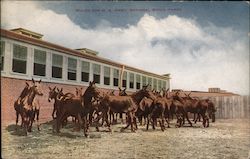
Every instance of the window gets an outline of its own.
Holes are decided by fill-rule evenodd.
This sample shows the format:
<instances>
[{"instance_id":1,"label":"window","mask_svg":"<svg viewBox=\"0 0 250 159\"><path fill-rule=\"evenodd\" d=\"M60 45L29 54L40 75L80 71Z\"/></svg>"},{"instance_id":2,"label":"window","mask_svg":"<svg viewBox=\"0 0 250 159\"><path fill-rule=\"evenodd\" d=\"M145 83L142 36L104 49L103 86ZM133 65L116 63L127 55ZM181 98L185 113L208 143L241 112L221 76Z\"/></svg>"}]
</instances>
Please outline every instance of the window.
<instances>
[{"instance_id":1,"label":"window","mask_svg":"<svg viewBox=\"0 0 250 159\"><path fill-rule=\"evenodd\" d=\"M118 86L119 82L119 70L118 69L114 69L113 72L113 86Z\"/></svg>"},{"instance_id":2,"label":"window","mask_svg":"<svg viewBox=\"0 0 250 159\"><path fill-rule=\"evenodd\" d=\"M153 89L156 90L157 90L157 79L153 79Z\"/></svg>"},{"instance_id":3,"label":"window","mask_svg":"<svg viewBox=\"0 0 250 159\"><path fill-rule=\"evenodd\" d=\"M136 89L140 89L141 87L140 85L141 81L140 83L141 77L140 75L136 75Z\"/></svg>"},{"instance_id":4,"label":"window","mask_svg":"<svg viewBox=\"0 0 250 159\"><path fill-rule=\"evenodd\" d=\"M77 68L77 60L72 58L68 58L68 80L76 80L76 74L77 70L76 72Z\"/></svg>"},{"instance_id":5,"label":"window","mask_svg":"<svg viewBox=\"0 0 250 159\"><path fill-rule=\"evenodd\" d=\"M146 86L147 85L146 81L146 77L144 76L142 76L142 86Z\"/></svg>"},{"instance_id":6,"label":"window","mask_svg":"<svg viewBox=\"0 0 250 159\"><path fill-rule=\"evenodd\" d=\"M93 79L95 82L96 83L100 84L100 65L96 64L93 64Z\"/></svg>"},{"instance_id":7,"label":"window","mask_svg":"<svg viewBox=\"0 0 250 159\"><path fill-rule=\"evenodd\" d=\"M4 54L5 46L5 42L3 41L1 41L0 48L1 46L0 50L1 48L0 53L1 60L0 63L0 67L2 71L4 68Z\"/></svg>"},{"instance_id":8,"label":"window","mask_svg":"<svg viewBox=\"0 0 250 159\"><path fill-rule=\"evenodd\" d=\"M127 72L125 70L123 73L122 83L122 87L125 87L126 89L127 83L126 85L127 79Z\"/></svg>"},{"instance_id":9,"label":"window","mask_svg":"<svg viewBox=\"0 0 250 159\"><path fill-rule=\"evenodd\" d=\"M81 70L81 81L85 82L89 82L89 75L90 67L90 63L85 61L82 61Z\"/></svg>"},{"instance_id":10,"label":"window","mask_svg":"<svg viewBox=\"0 0 250 159\"><path fill-rule=\"evenodd\" d=\"M166 87L166 81L162 81L162 86L164 90L168 89Z\"/></svg>"},{"instance_id":11,"label":"window","mask_svg":"<svg viewBox=\"0 0 250 159\"><path fill-rule=\"evenodd\" d=\"M161 80L158 80L158 91L160 91L162 87L161 82Z\"/></svg>"},{"instance_id":12,"label":"window","mask_svg":"<svg viewBox=\"0 0 250 159\"><path fill-rule=\"evenodd\" d=\"M55 54L53 54L52 57L52 77L55 78L62 78L62 70L63 60L63 56Z\"/></svg>"},{"instance_id":13,"label":"window","mask_svg":"<svg viewBox=\"0 0 250 159\"><path fill-rule=\"evenodd\" d=\"M134 74L133 73L129 73L129 88L133 89L134 87Z\"/></svg>"},{"instance_id":14,"label":"window","mask_svg":"<svg viewBox=\"0 0 250 159\"><path fill-rule=\"evenodd\" d=\"M26 74L26 69L27 65L26 67L27 59L27 47L15 44L13 46L13 60L12 71L15 72Z\"/></svg>"},{"instance_id":15,"label":"window","mask_svg":"<svg viewBox=\"0 0 250 159\"><path fill-rule=\"evenodd\" d=\"M150 91L152 88L152 78L150 77L148 77L148 82Z\"/></svg>"},{"instance_id":16,"label":"window","mask_svg":"<svg viewBox=\"0 0 250 159\"><path fill-rule=\"evenodd\" d=\"M34 50L34 65L33 74L36 75L41 76L45 76L46 74L46 52L44 51L39 50L35 49Z\"/></svg>"},{"instance_id":17,"label":"window","mask_svg":"<svg viewBox=\"0 0 250 159\"><path fill-rule=\"evenodd\" d=\"M104 67L104 85L110 85L110 68L105 66Z\"/></svg>"}]
</instances>

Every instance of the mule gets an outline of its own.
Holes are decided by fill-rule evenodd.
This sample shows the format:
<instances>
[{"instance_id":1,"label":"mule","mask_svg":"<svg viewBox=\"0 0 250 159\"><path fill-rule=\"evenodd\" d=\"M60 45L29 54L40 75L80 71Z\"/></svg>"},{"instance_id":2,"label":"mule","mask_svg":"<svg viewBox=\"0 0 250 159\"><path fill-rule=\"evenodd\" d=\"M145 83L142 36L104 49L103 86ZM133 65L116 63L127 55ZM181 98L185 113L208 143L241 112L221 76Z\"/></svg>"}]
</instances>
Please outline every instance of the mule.
<instances>
[{"instance_id":1,"label":"mule","mask_svg":"<svg viewBox=\"0 0 250 159\"><path fill-rule=\"evenodd\" d=\"M17 100L14 102L14 108L16 112L16 128L17 128L19 117L19 113L21 116L21 108L23 104L24 97L27 96L28 92L29 94L30 88L30 87L28 83L26 82L25 81L26 86L25 86ZM21 128L23 125L23 118L21 122Z\"/></svg>"},{"instance_id":2,"label":"mule","mask_svg":"<svg viewBox=\"0 0 250 159\"><path fill-rule=\"evenodd\" d=\"M27 136L27 132L31 132L32 130L32 125L35 118L36 116L37 127L39 131L40 129L39 118L40 106L39 102L36 98L36 95L38 95L42 96L43 94L42 92L40 82L41 84L41 79L39 82L35 82L33 78L32 79L33 84L30 88L26 96L24 97L23 102L23 106L22 104L20 113L22 117L23 121L23 124L25 128L25 133Z\"/></svg>"},{"instance_id":3,"label":"mule","mask_svg":"<svg viewBox=\"0 0 250 159\"><path fill-rule=\"evenodd\" d=\"M85 138L86 137L88 136L87 131L88 127L87 120L87 116L89 113L91 109L91 102L92 98L97 98L99 97L99 93L96 88L95 83L96 82L90 82L88 87L84 93L82 97L78 98L71 98L67 100L63 100L63 98L59 99L60 101L59 106L60 104L58 111L57 110L56 127L56 132L59 134L62 121L68 117L68 116L72 116L76 118L79 122L79 127L80 129L82 124L83 126Z\"/></svg>"},{"instance_id":4,"label":"mule","mask_svg":"<svg viewBox=\"0 0 250 159\"><path fill-rule=\"evenodd\" d=\"M107 114L110 110L115 113L126 113L128 121L127 124L128 125L124 127L120 130L122 131L126 129L130 126L131 126L131 131L134 132L135 132L134 126L137 127L136 122L135 112L137 111L140 101L145 97L147 97L153 99L155 98L153 94L149 91L147 90L147 86L145 86L145 87L129 96L111 96L107 95L105 96L101 99L101 103L102 111L105 116L107 116ZM107 123L109 123L106 117L105 119ZM108 124L109 129L111 130L110 128L110 124Z\"/></svg>"}]
</instances>

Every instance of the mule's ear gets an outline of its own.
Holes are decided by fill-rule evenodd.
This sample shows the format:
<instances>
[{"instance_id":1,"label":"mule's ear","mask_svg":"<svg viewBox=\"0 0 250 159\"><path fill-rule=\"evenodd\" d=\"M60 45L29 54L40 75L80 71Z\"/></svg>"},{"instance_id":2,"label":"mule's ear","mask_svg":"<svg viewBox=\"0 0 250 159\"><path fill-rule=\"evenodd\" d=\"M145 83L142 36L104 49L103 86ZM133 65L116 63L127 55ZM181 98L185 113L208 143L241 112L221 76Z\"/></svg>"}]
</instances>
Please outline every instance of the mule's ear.
<instances>
[{"instance_id":1,"label":"mule's ear","mask_svg":"<svg viewBox=\"0 0 250 159\"><path fill-rule=\"evenodd\" d=\"M48 87L51 92L52 88L49 86L50 87Z\"/></svg>"},{"instance_id":2,"label":"mule's ear","mask_svg":"<svg viewBox=\"0 0 250 159\"><path fill-rule=\"evenodd\" d=\"M38 83L41 83L41 79L40 79Z\"/></svg>"},{"instance_id":3,"label":"mule's ear","mask_svg":"<svg viewBox=\"0 0 250 159\"><path fill-rule=\"evenodd\" d=\"M32 82L35 83L34 79L32 77Z\"/></svg>"},{"instance_id":4,"label":"mule's ear","mask_svg":"<svg viewBox=\"0 0 250 159\"><path fill-rule=\"evenodd\" d=\"M27 86L29 86L28 82L25 82Z\"/></svg>"},{"instance_id":5,"label":"mule's ear","mask_svg":"<svg viewBox=\"0 0 250 159\"><path fill-rule=\"evenodd\" d=\"M57 88L56 88L58 92L61 91Z\"/></svg>"},{"instance_id":6,"label":"mule's ear","mask_svg":"<svg viewBox=\"0 0 250 159\"><path fill-rule=\"evenodd\" d=\"M92 86L93 84L94 83L90 81L89 84L89 86Z\"/></svg>"},{"instance_id":7,"label":"mule's ear","mask_svg":"<svg viewBox=\"0 0 250 159\"><path fill-rule=\"evenodd\" d=\"M56 85L53 89L54 91L56 89Z\"/></svg>"},{"instance_id":8,"label":"mule's ear","mask_svg":"<svg viewBox=\"0 0 250 159\"><path fill-rule=\"evenodd\" d=\"M119 86L119 91L121 91L121 88Z\"/></svg>"},{"instance_id":9,"label":"mule's ear","mask_svg":"<svg viewBox=\"0 0 250 159\"><path fill-rule=\"evenodd\" d=\"M122 91L126 91L126 87L125 89Z\"/></svg>"}]
</instances>

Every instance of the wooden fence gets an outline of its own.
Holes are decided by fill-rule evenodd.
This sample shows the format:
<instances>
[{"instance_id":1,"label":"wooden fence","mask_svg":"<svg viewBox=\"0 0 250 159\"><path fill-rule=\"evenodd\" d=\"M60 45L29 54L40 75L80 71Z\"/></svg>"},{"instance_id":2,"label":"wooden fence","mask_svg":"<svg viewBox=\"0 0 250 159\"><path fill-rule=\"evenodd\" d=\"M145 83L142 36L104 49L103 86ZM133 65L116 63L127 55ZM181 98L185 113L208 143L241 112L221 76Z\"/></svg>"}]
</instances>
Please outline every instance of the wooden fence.
<instances>
[{"instance_id":1,"label":"wooden fence","mask_svg":"<svg viewBox=\"0 0 250 159\"><path fill-rule=\"evenodd\" d=\"M243 118L249 118L250 116L250 100L249 96L234 96L226 97L228 96L225 96L221 97L210 97L210 98L214 103L217 108L216 117L216 118L223 119Z\"/></svg>"}]
</instances>

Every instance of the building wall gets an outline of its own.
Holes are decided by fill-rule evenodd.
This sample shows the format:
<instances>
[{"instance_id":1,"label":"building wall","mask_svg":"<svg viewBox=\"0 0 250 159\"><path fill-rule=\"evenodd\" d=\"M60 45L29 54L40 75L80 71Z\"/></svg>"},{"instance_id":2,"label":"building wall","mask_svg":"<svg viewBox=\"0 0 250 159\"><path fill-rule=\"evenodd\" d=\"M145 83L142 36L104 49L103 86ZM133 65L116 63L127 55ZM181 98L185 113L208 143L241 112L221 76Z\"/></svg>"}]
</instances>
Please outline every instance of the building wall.
<instances>
[{"instance_id":1,"label":"building wall","mask_svg":"<svg viewBox=\"0 0 250 159\"><path fill-rule=\"evenodd\" d=\"M121 75L122 68L117 67L90 60L78 57L53 50L33 45L15 40L10 39L6 38L1 38L1 41L5 41L5 46L3 51L4 61L4 70L0 72L2 76L11 78L24 79L30 80L32 78L40 78L44 81L48 82L52 82L66 84L79 85L83 85L87 86L89 82L81 82L81 61L90 62L90 72L89 80L92 81L93 79L93 64L97 64L101 66L101 80L99 86L103 88L110 89L118 89L118 87L113 86L113 69L118 69ZM27 47L27 70L26 74L16 73L12 71L13 49L13 44L16 44ZM132 92L136 91L136 75L145 76L148 83L148 78L156 79L156 83L157 87L156 88L160 90L159 83L158 81L160 81L162 87L165 82L165 89L170 87L169 81L165 77L161 79L161 78L150 76L140 73L129 70L124 69L127 73L127 90ZM46 52L46 77L33 75L34 55L34 49L42 50ZM63 55L63 68L62 66L63 71L62 78L58 79L52 77L52 54ZM77 60L77 77L76 81L68 80L67 74L68 68L68 58L72 58ZM104 85L104 66L111 67L110 80L110 86ZM134 88L132 89L129 88L129 73L134 73ZM141 84L140 88L142 88L142 77L141 80Z\"/></svg>"},{"instance_id":2,"label":"building wall","mask_svg":"<svg viewBox=\"0 0 250 159\"><path fill-rule=\"evenodd\" d=\"M3 124L15 123L16 116L14 106L14 102L17 100L26 84L25 83L26 81L31 84L33 82L26 80L12 78L8 78L2 77L1 80L1 89L2 93L1 98L1 114L2 118L1 120ZM40 122L44 122L52 120L52 118L51 113L52 115L54 101L48 103L49 87L54 88L55 86L60 89L61 88L63 88L63 92L66 93L70 92L71 93L75 94L76 89L74 88L83 88L83 92L85 91L87 87L79 85L80 86L73 85L54 83L50 83L41 81L41 87L43 94L43 96L36 96L37 100L38 99L41 106L40 111ZM108 89L104 89L99 87L100 92L104 92L111 91ZM118 91L114 91L115 95L118 95ZM19 116L19 121L21 121L21 119ZM130 93L132 92L127 92Z\"/></svg>"}]
</instances>

